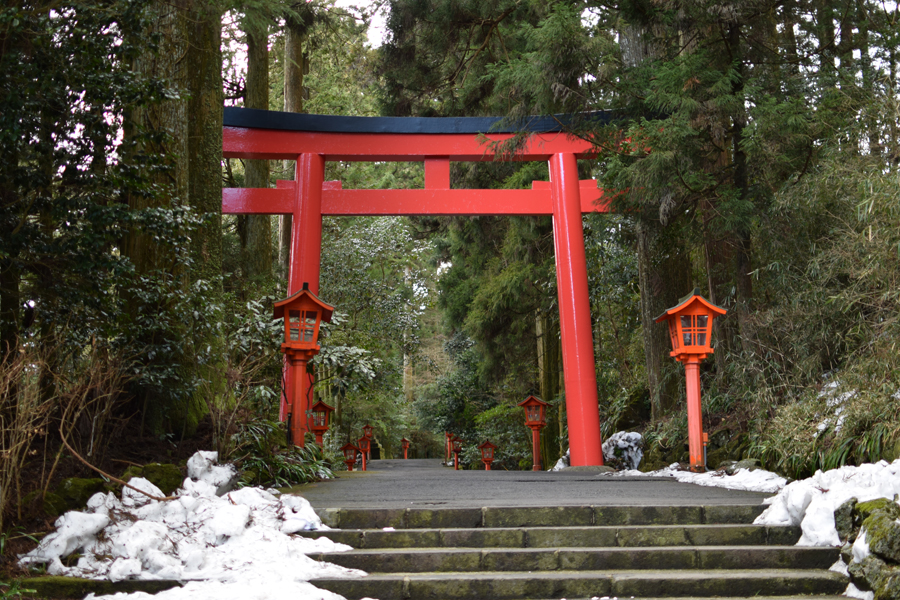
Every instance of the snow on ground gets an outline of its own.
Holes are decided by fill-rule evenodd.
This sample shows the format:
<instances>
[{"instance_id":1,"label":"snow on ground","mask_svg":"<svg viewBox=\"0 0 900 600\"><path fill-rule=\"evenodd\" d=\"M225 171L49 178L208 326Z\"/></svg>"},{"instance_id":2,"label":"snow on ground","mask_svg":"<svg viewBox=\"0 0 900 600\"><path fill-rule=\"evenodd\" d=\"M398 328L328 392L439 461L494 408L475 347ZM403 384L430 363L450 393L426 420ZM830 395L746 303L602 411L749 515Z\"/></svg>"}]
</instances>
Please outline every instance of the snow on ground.
<instances>
[{"instance_id":1,"label":"snow on ground","mask_svg":"<svg viewBox=\"0 0 900 600\"><path fill-rule=\"evenodd\" d=\"M365 573L310 559L306 553L351 549L324 538L313 539L290 535L303 530L326 529L306 499L253 487L224 493L236 475L231 465L216 465L216 453L197 453L189 463L189 477L172 500L158 501L124 487L121 501L111 493L92 496L84 512L71 511L56 520L57 530L45 537L36 549L20 558L21 564L47 564L47 573L117 581L125 579L180 580L188 584L151 596L159 600L335 600L343 598L307 583L313 577L360 577ZM129 483L157 497L165 495L146 479L134 478ZM64 565L61 559L76 551L83 555L72 568ZM152 597L140 592L98 597L140 599ZM222 488L224 495L218 497L217 490Z\"/></svg>"},{"instance_id":2,"label":"snow on ground","mask_svg":"<svg viewBox=\"0 0 900 600\"><path fill-rule=\"evenodd\" d=\"M797 545L816 546L836 546L841 544L834 523L834 510L846 501L854 497L863 502L879 498L894 499L900 492L900 458L889 464L885 461L854 466L847 466L825 472L818 471L810 478L794 482L786 486L775 498L771 499L769 508L755 520L756 524L787 525L799 525L804 533Z\"/></svg>"},{"instance_id":3,"label":"snow on ground","mask_svg":"<svg viewBox=\"0 0 900 600\"><path fill-rule=\"evenodd\" d=\"M674 463L668 467L655 471L645 473L635 470L628 470L617 472L616 475L631 476L646 476L671 477L681 482L713 487L719 487L738 490L768 493L776 493L786 485L786 479L774 473L760 469L751 470L747 469L737 469L733 475L728 475L723 471L709 471L705 473L696 473L689 471L680 470L678 463Z\"/></svg>"}]
</instances>

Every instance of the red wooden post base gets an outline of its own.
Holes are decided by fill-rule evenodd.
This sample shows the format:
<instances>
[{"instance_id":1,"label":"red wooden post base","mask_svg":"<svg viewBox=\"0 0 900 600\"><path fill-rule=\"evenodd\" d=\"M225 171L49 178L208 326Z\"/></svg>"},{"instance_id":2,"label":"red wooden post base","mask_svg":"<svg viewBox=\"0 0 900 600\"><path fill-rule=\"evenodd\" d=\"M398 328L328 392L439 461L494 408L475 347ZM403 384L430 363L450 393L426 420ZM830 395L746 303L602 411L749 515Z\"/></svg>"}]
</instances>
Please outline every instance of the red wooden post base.
<instances>
[{"instance_id":1,"label":"red wooden post base","mask_svg":"<svg viewBox=\"0 0 900 600\"><path fill-rule=\"evenodd\" d=\"M701 472L706 470L704 455L704 450L702 424L702 412L699 369L700 357L690 356L684 363L685 367L688 422L690 467L692 471Z\"/></svg>"}]
</instances>

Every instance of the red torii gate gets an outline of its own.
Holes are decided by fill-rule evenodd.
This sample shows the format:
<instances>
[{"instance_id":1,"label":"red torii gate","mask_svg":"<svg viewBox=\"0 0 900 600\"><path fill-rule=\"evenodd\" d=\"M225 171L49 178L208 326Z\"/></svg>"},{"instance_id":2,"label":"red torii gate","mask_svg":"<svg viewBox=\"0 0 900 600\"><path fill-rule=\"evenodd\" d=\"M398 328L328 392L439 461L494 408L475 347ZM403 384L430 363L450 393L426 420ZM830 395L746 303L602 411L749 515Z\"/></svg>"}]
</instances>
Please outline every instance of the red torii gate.
<instances>
[{"instance_id":1,"label":"red torii gate","mask_svg":"<svg viewBox=\"0 0 900 600\"><path fill-rule=\"evenodd\" d=\"M531 119L521 127L501 129L499 118L429 118L339 117L232 108L225 108L222 155L226 158L296 160L295 181L278 181L276 189L223 188L223 214L291 214L293 218L288 296L298 292L305 281L315 295L319 288L322 216L453 215L552 215L559 300L561 339L571 466L603 465L582 221L582 213L608 210L595 180L578 181L576 159L592 157L596 152L590 143L561 132L558 119ZM531 190L451 189L450 182L450 161L490 161L498 159L485 143L507 141L519 130L530 131L526 145L510 159L518 161L549 161L550 182L534 181ZM388 161L425 162L425 189L377 190L344 190L339 182L323 181L326 161Z\"/></svg>"}]
</instances>

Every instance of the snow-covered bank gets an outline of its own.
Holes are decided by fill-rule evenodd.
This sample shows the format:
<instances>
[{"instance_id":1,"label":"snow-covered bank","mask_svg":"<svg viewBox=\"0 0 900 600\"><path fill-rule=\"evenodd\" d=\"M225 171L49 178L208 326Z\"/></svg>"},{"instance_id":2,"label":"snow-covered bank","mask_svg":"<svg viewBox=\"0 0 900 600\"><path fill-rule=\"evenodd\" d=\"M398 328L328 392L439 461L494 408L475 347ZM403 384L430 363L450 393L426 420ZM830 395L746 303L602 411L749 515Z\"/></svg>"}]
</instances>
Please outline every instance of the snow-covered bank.
<instances>
[{"instance_id":1,"label":"snow-covered bank","mask_svg":"<svg viewBox=\"0 0 900 600\"><path fill-rule=\"evenodd\" d=\"M313 539L290 535L303 530L326 529L306 499L257 488L244 488L217 496L216 491L227 489L231 467L215 465L215 453L197 453L188 467L191 475L171 500L157 501L126 487L120 500L110 493L92 496L85 512L70 511L56 521L57 530L46 537L35 550L19 558L23 564L47 564L47 573L101 579L156 579L188 581L188 585L154 595L158 600L205 599L228 600L277 599L293 600L336 599L341 597L306 583L313 577L354 577L365 573L309 559L306 553L351 549L324 538ZM134 478L129 483L155 496L165 495L146 479ZM81 553L74 567L65 566L61 559L75 552ZM116 598L150 598L146 593L109 595Z\"/></svg>"},{"instance_id":2,"label":"snow-covered bank","mask_svg":"<svg viewBox=\"0 0 900 600\"><path fill-rule=\"evenodd\" d=\"M841 542L835 526L834 511L849 499L855 498L861 502L882 498L893 499L900 491L900 459L889 464L885 461L857 466L847 466L826 472L818 471L810 478L793 482L785 487L778 495L769 501L770 507L755 520L756 524L785 525L799 525L804 533L797 545L818 546L838 546Z\"/></svg>"}]
</instances>

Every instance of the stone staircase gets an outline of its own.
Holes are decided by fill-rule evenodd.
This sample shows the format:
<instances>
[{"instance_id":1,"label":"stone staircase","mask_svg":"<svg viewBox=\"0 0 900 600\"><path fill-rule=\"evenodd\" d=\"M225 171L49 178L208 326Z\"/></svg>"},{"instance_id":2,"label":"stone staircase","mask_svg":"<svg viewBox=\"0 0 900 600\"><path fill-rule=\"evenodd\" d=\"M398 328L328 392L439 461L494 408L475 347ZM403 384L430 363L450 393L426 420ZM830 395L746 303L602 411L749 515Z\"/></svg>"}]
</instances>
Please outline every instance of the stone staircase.
<instances>
[{"instance_id":1,"label":"stone staircase","mask_svg":"<svg viewBox=\"0 0 900 600\"><path fill-rule=\"evenodd\" d=\"M314 537L324 536L353 547L354 551L311 555L315 559L364 570L370 575L354 579L316 579L310 583L352 599L371 598L382 600L455 600L574 599L613 596L621 598L791 597L801 595L817 595L813 600L834 600L848 585L845 577L827 569L838 559L839 549L792 546L800 536L799 528L751 525L763 507L738 505L693 507L626 506L507 507L414 509L325 509L318 513L335 530L307 533Z\"/></svg>"}]
</instances>

